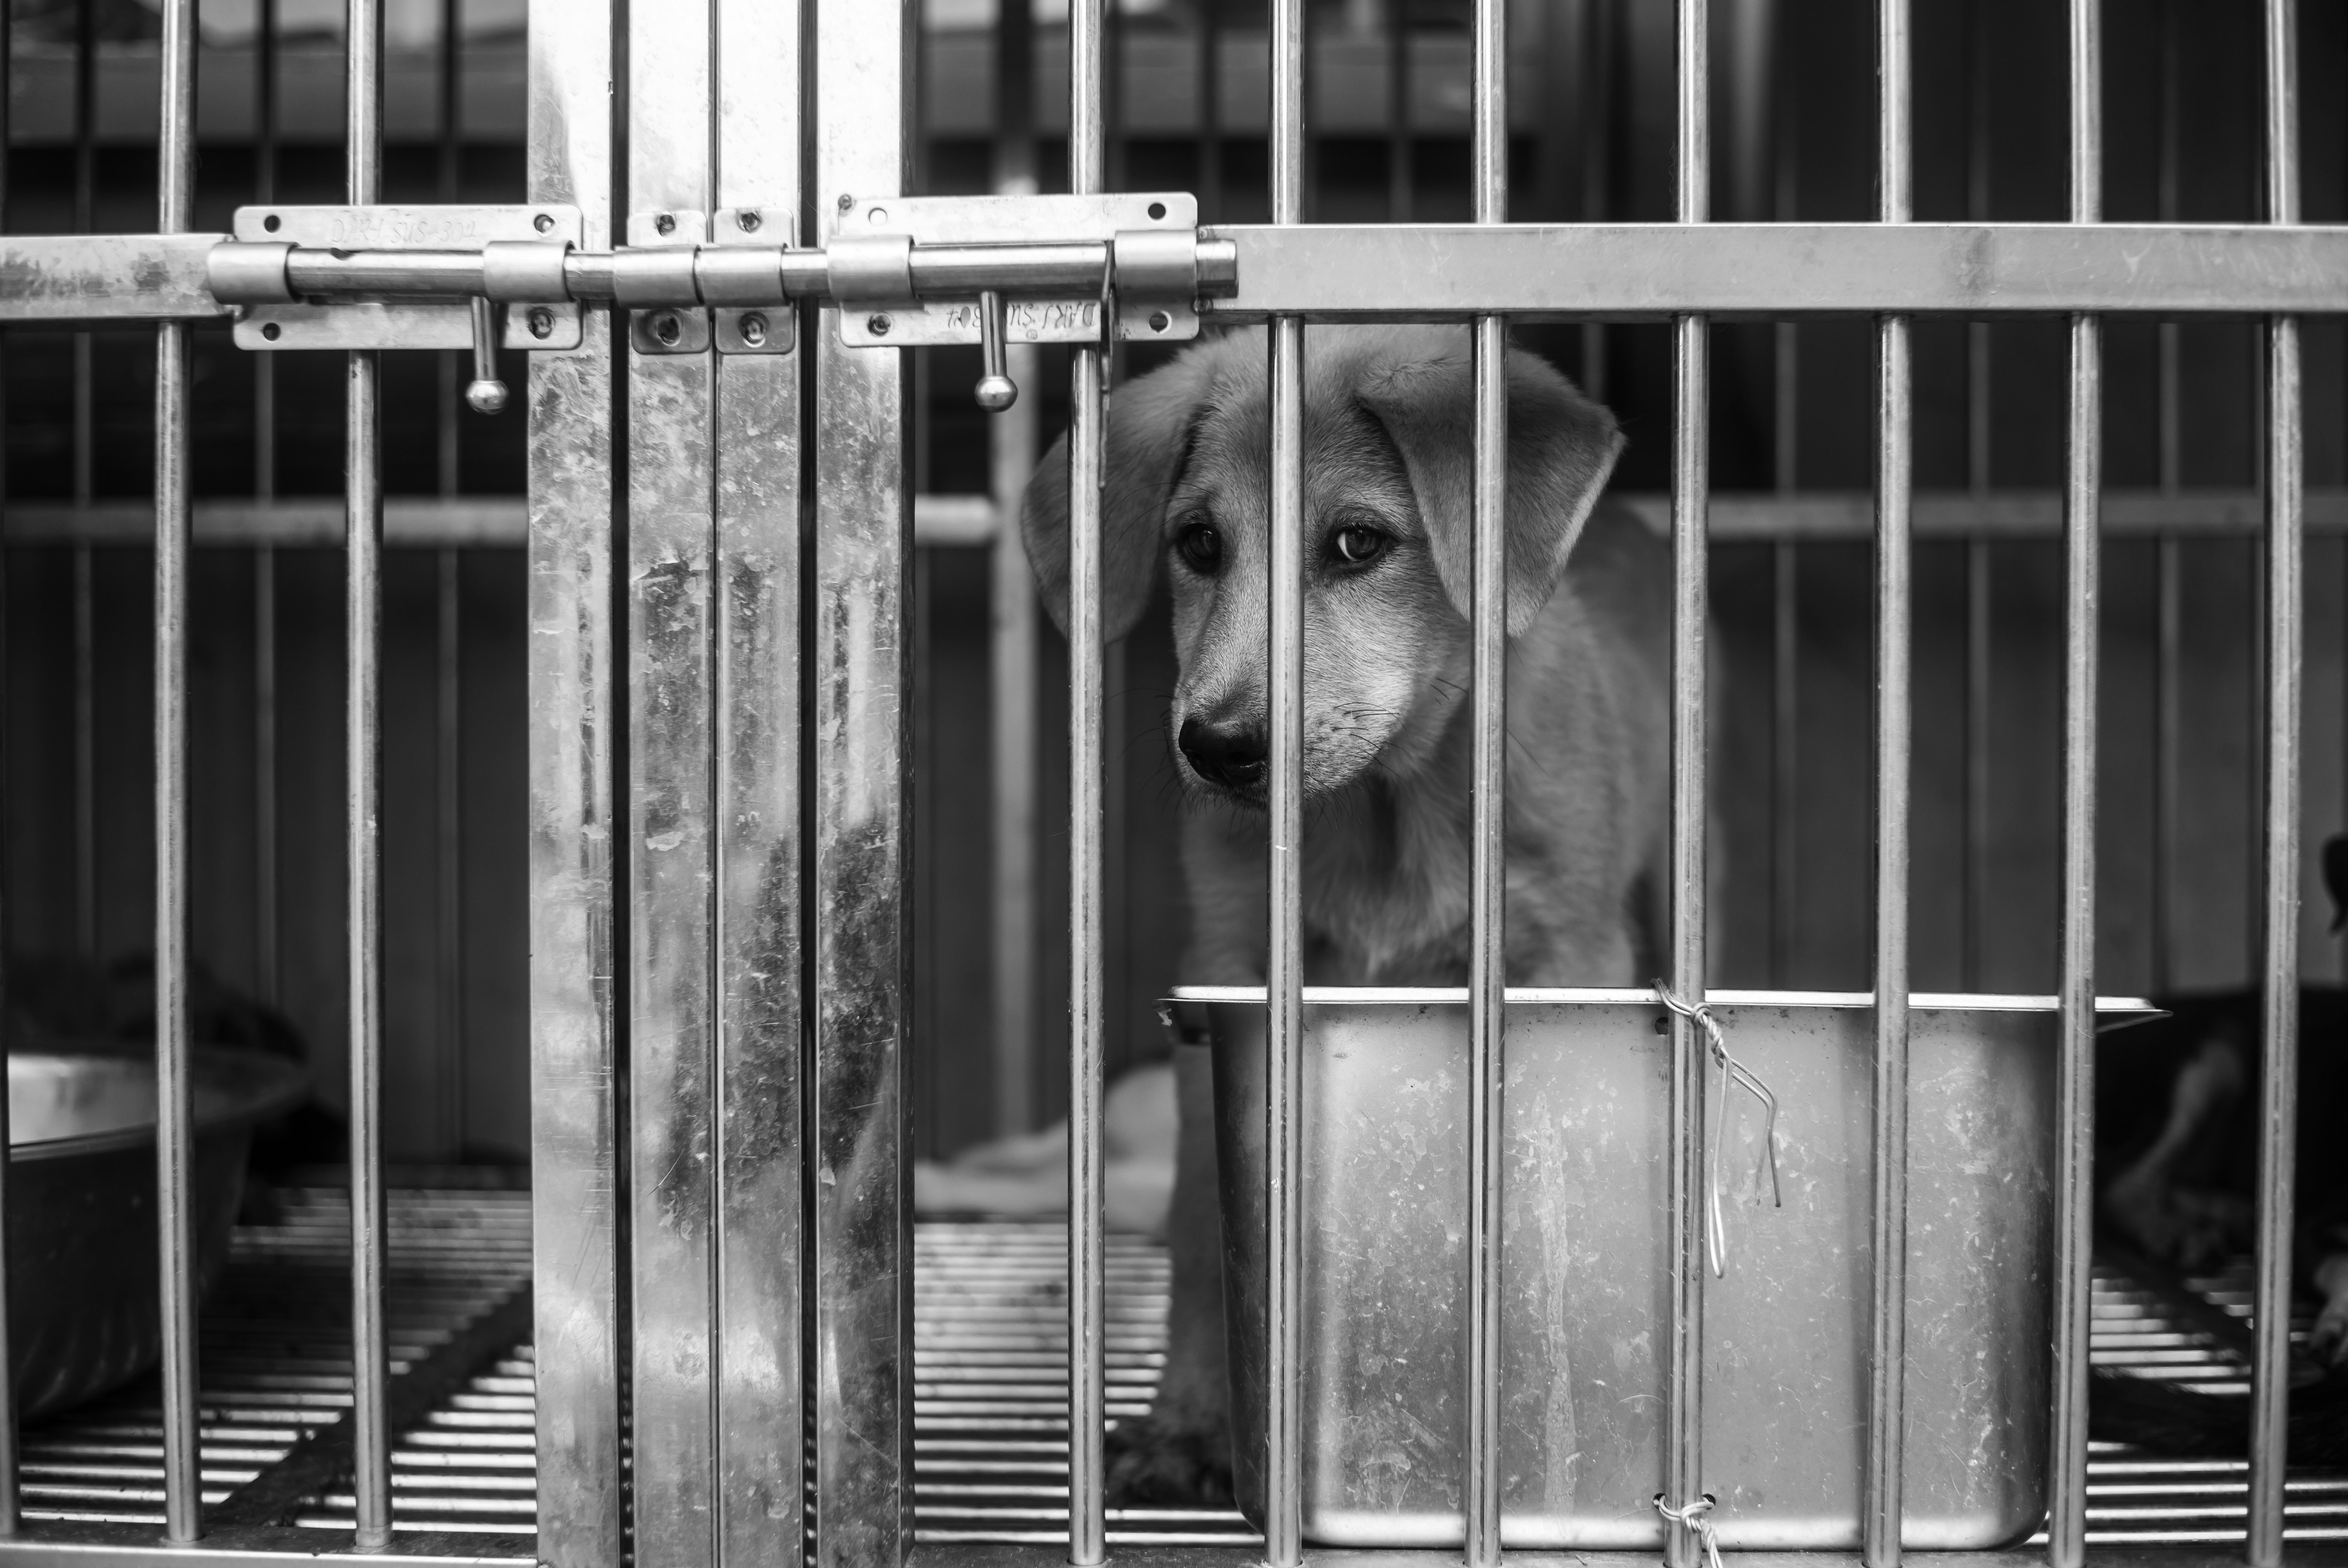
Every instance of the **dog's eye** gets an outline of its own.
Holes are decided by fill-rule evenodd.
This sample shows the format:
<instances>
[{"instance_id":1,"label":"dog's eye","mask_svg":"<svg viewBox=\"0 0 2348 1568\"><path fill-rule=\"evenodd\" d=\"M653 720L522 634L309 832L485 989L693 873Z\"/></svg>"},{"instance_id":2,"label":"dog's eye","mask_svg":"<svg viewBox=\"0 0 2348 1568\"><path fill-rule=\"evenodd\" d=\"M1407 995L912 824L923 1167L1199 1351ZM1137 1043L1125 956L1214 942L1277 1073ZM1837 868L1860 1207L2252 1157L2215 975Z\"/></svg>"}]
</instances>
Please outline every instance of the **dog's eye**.
<instances>
[{"instance_id":1,"label":"dog's eye","mask_svg":"<svg viewBox=\"0 0 2348 1568\"><path fill-rule=\"evenodd\" d=\"M1331 538L1332 548L1340 560L1351 566L1366 565L1384 553L1389 543L1388 536L1377 529L1358 524L1349 524L1337 529Z\"/></svg>"},{"instance_id":2,"label":"dog's eye","mask_svg":"<svg viewBox=\"0 0 2348 1568\"><path fill-rule=\"evenodd\" d=\"M1219 531L1210 525L1194 522L1181 529L1175 540L1176 548L1185 562L1194 570L1203 575L1212 575L1220 569L1221 544Z\"/></svg>"}]
</instances>

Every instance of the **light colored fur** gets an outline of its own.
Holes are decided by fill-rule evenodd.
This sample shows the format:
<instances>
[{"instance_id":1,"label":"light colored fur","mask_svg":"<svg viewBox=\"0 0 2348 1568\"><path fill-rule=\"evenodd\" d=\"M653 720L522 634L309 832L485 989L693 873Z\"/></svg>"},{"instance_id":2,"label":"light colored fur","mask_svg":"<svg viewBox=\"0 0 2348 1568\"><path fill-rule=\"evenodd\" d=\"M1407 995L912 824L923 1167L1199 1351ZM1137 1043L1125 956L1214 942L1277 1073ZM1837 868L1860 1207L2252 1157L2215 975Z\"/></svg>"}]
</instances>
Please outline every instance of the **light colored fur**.
<instances>
[{"instance_id":1,"label":"light colored fur","mask_svg":"<svg viewBox=\"0 0 2348 1568\"><path fill-rule=\"evenodd\" d=\"M1310 327L1305 333L1305 912L1310 983L1464 984L1469 951L1469 537L1471 369L1465 327ZM1535 355L1515 349L1509 361L1507 917L1509 979L1515 984L1636 985L1653 974L1668 812L1669 555L1628 513L1594 506L1622 445L1613 418ZM1161 572L1170 579L1179 671L1167 733L1187 723L1262 727L1266 705L1268 456L1266 338L1253 330L1208 342L1118 391L1112 403L1104 502L1106 635L1129 630ZM1161 1398L1140 1440L1125 1443L1115 1482L1132 1498L1210 1491L1226 1468L1220 1275L1204 1052L1181 1051L1182 1144L1169 1233L1175 1256L1172 1342ZM1262 983L1266 943L1266 834L1260 791L1209 784L1173 747L1190 799L1182 844L1193 930L1179 978L1190 983ZM1024 512L1029 550L1048 607L1066 626L1067 512L1065 449L1040 463ZM1348 523L1375 528L1393 542L1372 566L1348 567L1329 542ZM1201 574L1173 548L1183 529L1204 523L1222 536L1220 569Z\"/></svg>"}]
</instances>

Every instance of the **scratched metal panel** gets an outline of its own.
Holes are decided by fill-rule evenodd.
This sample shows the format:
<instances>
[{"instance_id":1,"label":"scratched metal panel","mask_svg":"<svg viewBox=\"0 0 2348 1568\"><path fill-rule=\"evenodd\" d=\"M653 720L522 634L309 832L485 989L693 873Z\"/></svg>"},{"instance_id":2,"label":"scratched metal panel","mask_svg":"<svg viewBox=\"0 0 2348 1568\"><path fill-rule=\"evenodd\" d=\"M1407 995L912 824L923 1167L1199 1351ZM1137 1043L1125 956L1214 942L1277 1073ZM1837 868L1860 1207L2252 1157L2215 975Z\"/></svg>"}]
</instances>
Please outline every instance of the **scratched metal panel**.
<instances>
[{"instance_id":1,"label":"scratched metal panel","mask_svg":"<svg viewBox=\"0 0 2348 1568\"><path fill-rule=\"evenodd\" d=\"M817 1563L852 1568L899 1562L911 1540L911 1235L904 1181L908 1116L905 995L911 940L907 915L909 648L903 621L911 533L906 466L907 371L901 351L842 347L835 311L824 310L811 335L816 364L814 572L814 1069L816 1450L814 1501ZM909 149L905 95L915 16L903 0L819 0L815 213L823 230L859 196L901 194Z\"/></svg>"},{"instance_id":2,"label":"scratched metal panel","mask_svg":"<svg viewBox=\"0 0 2348 1568\"><path fill-rule=\"evenodd\" d=\"M614 1081L616 1037L613 860L613 702L611 555L614 518L612 343L606 313L588 312L576 353L531 354L528 369L530 988L538 1556L552 1568L604 1568L623 1553ZM531 0L528 186L531 200L577 206L588 247L611 246L613 15L607 0Z\"/></svg>"},{"instance_id":3,"label":"scratched metal panel","mask_svg":"<svg viewBox=\"0 0 2348 1568\"><path fill-rule=\"evenodd\" d=\"M718 1138L717 1544L721 1561L746 1565L799 1561L802 1511L800 948L800 354L724 354L717 360L716 504L718 609L716 731ZM716 206L757 215L753 229L734 219L733 234L779 241L800 208L800 7L794 0L718 0Z\"/></svg>"},{"instance_id":4,"label":"scratched metal panel","mask_svg":"<svg viewBox=\"0 0 2348 1568\"><path fill-rule=\"evenodd\" d=\"M716 1124L712 812L714 661L712 602L714 357L704 335L699 354L627 354L626 672L630 1036L633 1517L635 1560L650 1568L701 1568L713 1561ZM711 187L711 0L629 7L628 241L697 241Z\"/></svg>"},{"instance_id":5,"label":"scratched metal panel","mask_svg":"<svg viewBox=\"0 0 2348 1568\"><path fill-rule=\"evenodd\" d=\"M1510 1548L1653 1549L1663 1539L1651 1501L1661 1481L1668 1037L1655 1032L1659 1008L1613 999L1510 1002L1504 1235L1504 1539ZM1465 1006L1458 1000L1311 1001L1306 1070L1306 1532L1342 1547L1459 1544L1468 1159ZM1870 1261L1871 1013L1862 1005L1725 1004L1715 998L1731 1047L1777 1094L1782 1208L1767 1205L1756 1102L1738 1095L1723 1160L1727 1273L1706 1282L1704 1465L1724 1547L1846 1549L1858 1545ZM1905 1544L1915 1549L1986 1548L2019 1542L2044 1516L2055 1016L2044 998L1957 1009L1921 997L1914 1009ZM1219 1136L1222 1153L1242 1504L1254 1513L1252 1381L1261 1376L1262 1116L1241 1112L1262 1071L1262 1001L1215 1001Z\"/></svg>"}]
</instances>

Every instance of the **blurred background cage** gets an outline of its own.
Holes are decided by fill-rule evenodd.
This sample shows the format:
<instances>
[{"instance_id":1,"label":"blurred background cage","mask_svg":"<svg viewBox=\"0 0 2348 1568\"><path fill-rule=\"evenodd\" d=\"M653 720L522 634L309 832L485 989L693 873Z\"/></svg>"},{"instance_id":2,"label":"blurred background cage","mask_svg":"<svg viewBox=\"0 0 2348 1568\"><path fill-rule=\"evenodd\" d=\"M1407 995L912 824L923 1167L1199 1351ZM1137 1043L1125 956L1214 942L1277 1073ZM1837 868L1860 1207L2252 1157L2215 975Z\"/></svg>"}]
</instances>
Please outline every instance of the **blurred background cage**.
<instances>
[{"instance_id":1,"label":"blurred background cage","mask_svg":"<svg viewBox=\"0 0 2348 1568\"><path fill-rule=\"evenodd\" d=\"M401 1165L518 1167L529 1152L523 420L466 414L459 354L386 354L384 361L386 1150ZM970 402L976 350L916 350L911 1067L916 1153L933 1157L1061 1115L1066 1082L1065 648L1035 609L1005 502L1065 412L1063 352L1045 348L1018 417L991 426ZM2118 321L2106 330L2097 970L2112 994L2244 986L2259 968L2262 358L2256 323ZM1872 331L1867 322L1726 323L1714 329L1712 600L1723 656L1714 740L1725 904L1714 979L1722 985L1864 989L1870 954ZM340 362L239 352L222 326L196 332L191 936L201 966L293 1021L330 1103L345 1081ZM2051 991L2057 953L2065 329L2060 322L1918 323L1914 983L1920 990ZM12 328L5 338L5 948L11 962L134 963L151 945L151 332ZM1511 7L1512 220L1642 220L1672 216L1672 7L1663 0L1520 0ZM1465 0L1339 0L1310 9L1308 220L1456 221L1468 215L1469 54ZM1714 212L1741 221L1868 220L1874 215L1874 66L1866 0L1718 0L1713 7ZM18 234L143 231L154 203L158 18L140 0L15 0L12 12L5 229ZM2260 16L2226 0L2158 0L2109 18L2104 42L2108 220L2252 222L2260 219ZM2063 15L2034 0L1965 0L1915 8L1915 215L2014 222L2065 218ZM1136 1L1109 19L1109 189L1195 190L1206 226L1268 213L1265 8L1241 0ZM200 12L196 229L223 229L237 205L342 200L343 7L332 0L206 0ZM942 195L1059 187L1066 161L1066 17L1047 0L931 0L921 16L915 190ZM515 202L523 197L524 15L520 0L390 0L384 193L393 202ZM1164 707L1174 672L1163 604L1108 655L1110 1071L1155 1054L1184 929ZM2307 322L2306 873L2348 816L2348 364L2338 320ZM1668 326L1527 326L1520 333L1617 411L1631 439L1614 488L1664 527L1672 424ZM2348 219L2348 5L2306 0L2300 15L2306 221ZM2304 906L2306 977L2348 975L2322 898Z\"/></svg>"}]
</instances>

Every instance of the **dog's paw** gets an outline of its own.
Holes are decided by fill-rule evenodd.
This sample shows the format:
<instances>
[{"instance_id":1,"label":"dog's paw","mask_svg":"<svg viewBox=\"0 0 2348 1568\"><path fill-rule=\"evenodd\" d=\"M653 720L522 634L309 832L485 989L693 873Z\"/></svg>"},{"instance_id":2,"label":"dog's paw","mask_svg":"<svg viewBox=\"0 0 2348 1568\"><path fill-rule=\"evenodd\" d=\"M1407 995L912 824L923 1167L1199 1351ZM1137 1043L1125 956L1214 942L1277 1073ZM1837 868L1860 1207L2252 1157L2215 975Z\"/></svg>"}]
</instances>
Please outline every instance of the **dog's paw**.
<instances>
[{"instance_id":1,"label":"dog's paw","mask_svg":"<svg viewBox=\"0 0 2348 1568\"><path fill-rule=\"evenodd\" d=\"M1106 1434L1106 1501L1112 1506L1191 1504L1230 1506L1234 1495L1228 1440L1220 1430L1206 1431L1189 1424L1159 1420L1154 1416L1123 1421Z\"/></svg>"}]
</instances>

